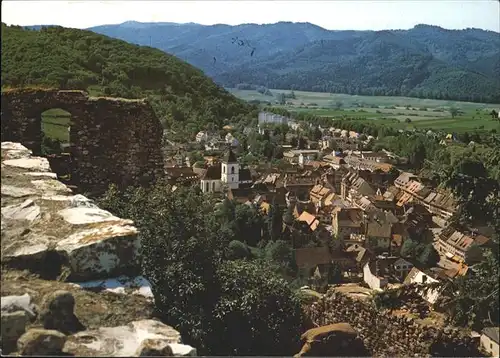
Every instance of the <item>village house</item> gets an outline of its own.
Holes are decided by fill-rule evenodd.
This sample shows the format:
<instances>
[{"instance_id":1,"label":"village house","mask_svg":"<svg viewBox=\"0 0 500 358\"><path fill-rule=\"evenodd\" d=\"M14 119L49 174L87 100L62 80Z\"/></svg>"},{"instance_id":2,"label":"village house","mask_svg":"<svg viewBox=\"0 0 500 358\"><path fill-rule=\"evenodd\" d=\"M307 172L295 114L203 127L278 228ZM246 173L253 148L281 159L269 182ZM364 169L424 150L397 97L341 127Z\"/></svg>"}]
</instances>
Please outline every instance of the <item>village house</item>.
<instances>
[{"instance_id":1,"label":"village house","mask_svg":"<svg viewBox=\"0 0 500 358\"><path fill-rule=\"evenodd\" d=\"M213 138L206 142L205 145L205 150L208 151L222 151L226 149L227 148L227 144L225 140L217 139L218 138Z\"/></svg>"},{"instance_id":2,"label":"village house","mask_svg":"<svg viewBox=\"0 0 500 358\"><path fill-rule=\"evenodd\" d=\"M425 186L424 184L419 181L407 178L409 177L408 173L402 173L395 181L395 185L399 188L404 191L405 194L401 196L397 204L398 206L402 206L411 201L415 201L421 204L431 213L445 220L449 220L455 213L458 205L451 192L443 190L434 190Z\"/></svg>"},{"instance_id":3,"label":"village house","mask_svg":"<svg viewBox=\"0 0 500 358\"><path fill-rule=\"evenodd\" d=\"M487 327L483 329L480 339L481 346L485 352L489 354L493 357L499 357L500 353L499 346L499 327Z\"/></svg>"},{"instance_id":4,"label":"village house","mask_svg":"<svg viewBox=\"0 0 500 358\"><path fill-rule=\"evenodd\" d=\"M379 291L383 290L391 282L398 283L402 282L407 273L411 270L412 266L409 262L395 256L389 256L385 255L380 255L366 263L363 268L363 280L371 289Z\"/></svg>"},{"instance_id":5,"label":"village house","mask_svg":"<svg viewBox=\"0 0 500 358\"><path fill-rule=\"evenodd\" d=\"M352 151L350 154L353 156L369 161L371 161L381 163L387 163L387 162L389 158L385 152L379 151L381 152L365 151Z\"/></svg>"},{"instance_id":6,"label":"village house","mask_svg":"<svg viewBox=\"0 0 500 358\"><path fill-rule=\"evenodd\" d=\"M378 171L388 173L393 169L393 165L388 163L382 162L378 162L373 160L361 158L353 155L347 155L344 159L348 166L354 169L359 170L363 170L373 172Z\"/></svg>"},{"instance_id":7,"label":"village house","mask_svg":"<svg viewBox=\"0 0 500 358\"><path fill-rule=\"evenodd\" d=\"M336 136L339 134L334 134L333 138L332 136L333 142L334 150L340 150L345 151L352 150L356 150L359 148L359 144L357 140L353 139L348 138L350 137Z\"/></svg>"},{"instance_id":8,"label":"village house","mask_svg":"<svg viewBox=\"0 0 500 358\"><path fill-rule=\"evenodd\" d=\"M319 142L319 149L324 150L334 149L333 138L330 136L323 136Z\"/></svg>"},{"instance_id":9,"label":"village house","mask_svg":"<svg viewBox=\"0 0 500 358\"><path fill-rule=\"evenodd\" d=\"M309 200L309 193L312 188L316 185L318 180L312 177L297 175L293 175L286 173L283 179L283 187L292 195L296 197L300 200Z\"/></svg>"},{"instance_id":10,"label":"village house","mask_svg":"<svg viewBox=\"0 0 500 358\"><path fill-rule=\"evenodd\" d=\"M332 168L325 170L321 177L322 181L325 185L327 185L332 188L332 189L336 194L340 194L341 190L341 185L343 177L345 173L345 169L335 169Z\"/></svg>"},{"instance_id":11,"label":"village house","mask_svg":"<svg viewBox=\"0 0 500 358\"><path fill-rule=\"evenodd\" d=\"M327 198L331 197L330 200L333 199L332 195L335 195L331 189L322 184L318 184L313 187L310 192L310 199L317 208L325 207L326 205Z\"/></svg>"},{"instance_id":12,"label":"village house","mask_svg":"<svg viewBox=\"0 0 500 358\"><path fill-rule=\"evenodd\" d=\"M353 198L360 196L365 196L367 197L375 195L376 193L375 189L368 182L368 181L358 175L360 174L355 171L351 171L344 176L341 185L341 190L340 194L343 199L352 202Z\"/></svg>"},{"instance_id":13,"label":"village house","mask_svg":"<svg viewBox=\"0 0 500 358\"><path fill-rule=\"evenodd\" d=\"M208 141L209 139L209 137L207 133L203 131L201 131L196 134L195 141L199 143Z\"/></svg>"},{"instance_id":14,"label":"village house","mask_svg":"<svg viewBox=\"0 0 500 358\"><path fill-rule=\"evenodd\" d=\"M364 247L360 244L356 243L357 244L353 244L349 245L346 249L346 252L352 254L354 259L356 263L356 271L359 272L363 272L364 265L373 257L373 253L368 249Z\"/></svg>"},{"instance_id":15,"label":"village house","mask_svg":"<svg viewBox=\"0 0 500 358\"><path fill-rule=\"evenodd\" d=\"M258 123L261 124L276 124L278 125L283 124L287 124L290 120L289 118L284 116L268 112L260 112L258 115Z\"/></svg>"},{"instance_id":16,"label":"village house","mask_svg":"<svg viewBox=\"0 0 500 358\"><path fill-rule=\"evenodd\" d=\"M355 208L346 208L336 207L332 212L332 234L338 239L344 240L348 240L352 234L364 234L364 222L363 213L361 209Z\"/></svg>"},{"instance_id":17,"label":"village house","mask_svg":"<svg viewBox=\"0 0 500 358\"><path fill-rule=\"evenodd\" d=\"M227 133L225 137L225 142L231 146L232 147L237 147L239 145L239 141L230 133Z\"/></svg>"},{"instance_id":18,"label":"village house","mask_svg":"<svg viewBox=\"0 0 500 358\"><path fill-rule=\"evenodd\" d=\"M417 176L411 173L406 172L402 172L399 177L395 179L394 184L397 188L401 189L405 188L408 183L413 180L417 179Z\"/></svg>"},{"instance_id":19,"label":"village house","mask_svg":"<svg viewBox=\"0 0 500 358\"><path fill-rule=\"evenodd\" d=\"M406 260L402 258L400 258L394 262L393 266L394 274L402 283L404 280L413 268L413 264Z\"/></svg>"},{"instance_id":20,"label":"village house","mask_svg":"<svg viewBox=\"0 0 500 358\"><path fill-rule=\"evenodd\" d=\"M306 160L314 160L320 153L320 151L316 149L304 149L300 150L296 149L298 150L291 150L284 153L284 159L292 163L303 165Z\"/></svg>"},{"instance_id":21,"label":"village house","mask_svg":"<svg viewBox=\"0 0 500 358\"><path fill-rule=\"evenodd\" d=\"M374 213L369 213L365 215L366 219L366 228L364 233L367 239L367 246L371 248L373 251L378 252L390 251L392 238L392 225L399 221L390 213L388 213L379 211Z\"/></svg>"},{"instance_id":22,"label":"village house","mask_svg":"<svg viewBox=\"0 0 500 358\"><path fill-rule=\"evenodd\" d=\"M334 169L338 170L339 169L343 166L347 165L346 161L341 157L335 156L334 152L333 154L330 154L323 157L322 160L327 163Z\"/></svg>"},{"instance_id":23,"label":"village house","mask_svg":"<svg viewBox=\"0 0 500 358\"><path fill-rule=\"evenodd\" d=\"M427 274L415 267L413 267L404 280L404 285L416 284L421 285L425 285L433 283L438 283L439 281L438 279L434 278L432 274ZM440 293L438 289L423 289L419 291L419 292L423 299L432 305L436 303L436 302L439 297Z\"/></svg>"},{"instance_id":24,"label":"village house","mask_svg":"<svg viewBox=\"0 0 500 358\"><path fill-rule=\"evenodd\" d=\"M462 262L473 263L481 261L483 255L481 247L489 244L490 239L481 235L466 235L456 230L452 227L448 227L442 231L439 237L437 245L437 251L442 255L456 262Z\"/></svg>"},{"instance_id":25,"label":"village house","mask_svg":"<svg viewBox=\"0 0 500 358\"><path fill-rule=\"evenodd\" d=\"M427 193L417 193L417 197L418 201L432 213L446 220L450 219L455 213L458 205L456 200L451 193L444 190L434 190Z\"/></svg>"},{"instance_id":26,"label":"village house","mask_svg":"<svg viewBox=\"0 0 500 358\"><path fill-rule=\"evenodd\" d=\"M306 223L311 232L313 232L317 229L320 224L319 220L313 215L306 211L303 211L297 219L300 222Z\"/></svg>"}]
</instances>

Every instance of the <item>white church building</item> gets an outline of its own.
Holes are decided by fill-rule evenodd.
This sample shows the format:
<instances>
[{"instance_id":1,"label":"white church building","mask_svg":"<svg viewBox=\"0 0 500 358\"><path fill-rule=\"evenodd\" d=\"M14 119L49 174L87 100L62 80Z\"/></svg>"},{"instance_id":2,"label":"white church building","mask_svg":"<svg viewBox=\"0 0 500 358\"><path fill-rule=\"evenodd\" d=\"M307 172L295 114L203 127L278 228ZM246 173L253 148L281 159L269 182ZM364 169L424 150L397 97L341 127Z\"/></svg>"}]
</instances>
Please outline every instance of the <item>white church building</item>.
<instances>
[{"instance_id":1,"label":"white church building","mask_svg":"<svg viewBox=\"0 0 500 358\"><path fill-rule=\"evenodd\" d=\"M239 189L240 187L247 186L252 184L251 174L248 168L241 168L233 151L230 148L225 154L220 163L209 166L201 176L200 185L202 192L206 193L221 192L224 186L233 189Z\"/></svg>"}]
</instances>

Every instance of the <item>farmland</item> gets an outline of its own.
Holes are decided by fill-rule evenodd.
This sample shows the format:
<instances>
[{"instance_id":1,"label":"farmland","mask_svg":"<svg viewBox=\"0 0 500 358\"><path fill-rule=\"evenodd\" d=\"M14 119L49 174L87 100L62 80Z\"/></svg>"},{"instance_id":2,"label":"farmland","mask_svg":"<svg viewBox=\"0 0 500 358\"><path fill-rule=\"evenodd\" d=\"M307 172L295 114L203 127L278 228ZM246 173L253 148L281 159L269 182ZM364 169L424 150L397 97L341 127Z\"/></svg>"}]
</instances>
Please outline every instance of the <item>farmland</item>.
<instances>
[{"instance_id":1,"label":"farmland","mask_svg":"<svg viewBox=\"0 0 500 358\"><path fill-rule=\"evenodd\" d=\"M71 118L71 114L61 109L55 108L46 111L42 113L42 130L44 135L52 139L56 139L63 143L69 142L68 126L70 126Z\"/></svg>"},{"instance_id":2,"label":"farmland","mask_svg":"<svg viewBox=\"0 0 500 358\"><path fill-rule=\"evenodd\" d=\"M286 105L277 105L276 98L279 93L289 94L291 91L279 90L270 90L273 96L261 94L255 90L246 90L228 89L233 95L248 101L270 102L274 106L278 106L286 109L291 112L307 112L319 116L335 118L364 118L368 120L380 121L399 129L427 129L460 132L471 131L486 131L495 130L500 131L500 123L497 119L493 119L490 114L493 109L500 110L500 105L425 99L402 97L372 96L361 96L312 92L294 91L295 98L286 98Z\"/></svg>"}]
</instances>

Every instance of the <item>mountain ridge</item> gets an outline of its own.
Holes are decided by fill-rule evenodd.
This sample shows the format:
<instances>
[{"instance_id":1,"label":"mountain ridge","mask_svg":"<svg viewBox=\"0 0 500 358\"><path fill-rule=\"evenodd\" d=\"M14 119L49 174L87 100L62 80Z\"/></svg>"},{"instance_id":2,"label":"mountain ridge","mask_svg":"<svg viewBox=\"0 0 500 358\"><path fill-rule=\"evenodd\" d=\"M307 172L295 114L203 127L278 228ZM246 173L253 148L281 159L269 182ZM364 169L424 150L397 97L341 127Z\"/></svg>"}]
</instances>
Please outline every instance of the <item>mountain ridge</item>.
<instances>
[{"instance_id":1,"label":"mountain ridge","mask_svg":"<svg viewBox=\"0 0 500 358\"><path fill-rule=\"evenodd\" d=\"M16 87L47 86L62 89L74 89L90 91L93 95L132 98L149 97L157 115L167 128L172 127L179 131L184 130L192 134L204 128L209 122L222 127L224 119L247 115L253 109L247 103L238 99L204 75L203 71L173 56L155 48L140 46L85 30L56 27L44 27L39 31L24 29L18 26L8 26L2 23L2 87Z\"/></svg>"},{"instance_id":2,"label":"mountain ridge","mask_svg":"<svg viewBox=\"0 0 500 358\"><path fill-rule=\"evenodd\" d=\"M273 24L210 25L186 24L128 22L128 25L105 25L89 28L89 30L136 44L151 46L172 54L202 70L219 84L228 87L234 87L243 83L274 88L369 95L391 95L481 102L500 103L500 38L497 32L472 28L456 30L443 28L435 25L419 24L408 30L329 30L311 23L278 22Z\"/></svg>"}]
</instances>

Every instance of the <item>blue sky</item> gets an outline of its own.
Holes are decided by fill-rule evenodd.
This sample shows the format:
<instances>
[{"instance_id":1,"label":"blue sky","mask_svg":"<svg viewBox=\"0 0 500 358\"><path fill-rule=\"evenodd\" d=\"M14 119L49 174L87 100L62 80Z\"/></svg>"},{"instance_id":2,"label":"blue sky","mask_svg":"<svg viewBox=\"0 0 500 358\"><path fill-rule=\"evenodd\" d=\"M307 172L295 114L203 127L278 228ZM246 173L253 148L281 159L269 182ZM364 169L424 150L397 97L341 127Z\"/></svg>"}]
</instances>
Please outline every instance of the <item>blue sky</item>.
<instances>
[{"instance_id":1,"label":"blue sky","mask_svg":"<svg viewBox=\"0 0 500 358\"><path fill-rule=\"evenodd\" d=\"M356 0L344 1L336 0L324 1L158 1L40 1L3 0L2 5L2 22L19 25L50 24L81 28L104 24L113 24L133 20L143 22L194 22L204 24L224 23L233 25L244 23L274 23L279 21L310 22L328 29L380 30L385 29L408 29L419 23L431 24L451 29L461 29L471 27L486 29L500 32L500 2L496 0L472 0L468 1L452 0L398 0L382 1Z\"/></svg>"}]
</instances>

